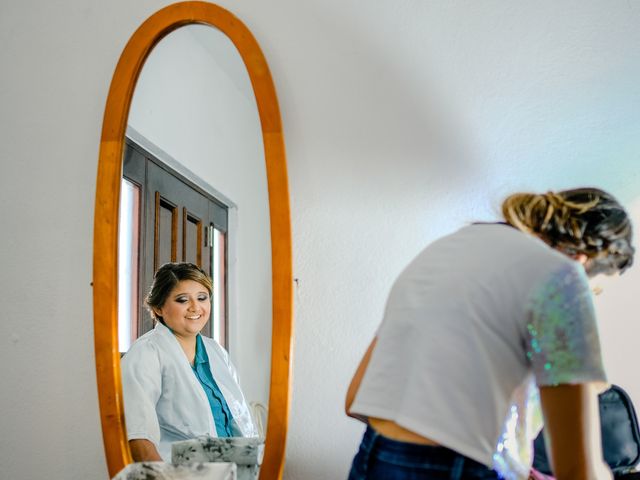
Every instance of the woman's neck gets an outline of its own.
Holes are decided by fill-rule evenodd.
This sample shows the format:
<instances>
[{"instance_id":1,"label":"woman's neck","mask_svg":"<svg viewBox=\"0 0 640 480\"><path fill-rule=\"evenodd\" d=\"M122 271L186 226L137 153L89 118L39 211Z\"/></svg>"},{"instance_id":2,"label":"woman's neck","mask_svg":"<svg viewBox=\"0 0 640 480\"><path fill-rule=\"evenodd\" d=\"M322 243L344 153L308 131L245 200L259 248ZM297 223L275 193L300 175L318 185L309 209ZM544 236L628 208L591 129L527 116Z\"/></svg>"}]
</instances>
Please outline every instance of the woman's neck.
<instances>
[{"instance_id":1,"label":"woman's neck","mask_svg":"<svg viewBox=\"0 0 640 480\"><path fill-rule=\"evenodd\" d=\"M194 363L196 351L196 335L192 336L179 336L174 333L175 336L183 350L190 364L193 365Z\"/></svg>"}]
</instances>

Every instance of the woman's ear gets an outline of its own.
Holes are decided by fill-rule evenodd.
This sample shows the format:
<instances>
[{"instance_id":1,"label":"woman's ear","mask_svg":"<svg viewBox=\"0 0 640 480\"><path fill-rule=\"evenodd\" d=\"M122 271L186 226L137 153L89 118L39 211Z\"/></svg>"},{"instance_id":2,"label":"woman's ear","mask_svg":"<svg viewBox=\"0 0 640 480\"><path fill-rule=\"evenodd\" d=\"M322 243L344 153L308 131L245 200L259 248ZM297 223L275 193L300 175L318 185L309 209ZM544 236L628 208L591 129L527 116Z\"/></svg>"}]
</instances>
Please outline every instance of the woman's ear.
<instances>
[{"instance_id":1,"label":"woman's ear","mask_svg":"<svg viewBox=\"0 0 640 480\"><path fill-rule=\"evenodd\" d=\"M156 318L162 318L162 310L161 308L153 307L152 309Z\"/></svg>"},{"instance_id":2,"label":"woman's ear","mask_svg":"<svg viewBox=\"0 0 640 480\"><path fill-rule=\"evenodd\" d=\"M586 254L582 253L580 253L572 255L572 258L580 263L584 266L586 266L586 264L589 259L589 258Z\"/></svg>"},{"instance_id":3,"label":"woman's ear","mask_svg":"<svg viewBox=\"0 0 640 480\"><path fill-rule=\"evenodd\" d=\"M583 253L579 254L572 255L572 258L580 263L583 267L588 277L592 278L596 276L598 272L594 270L594 260Z\"/></svg>"}]
</instances>

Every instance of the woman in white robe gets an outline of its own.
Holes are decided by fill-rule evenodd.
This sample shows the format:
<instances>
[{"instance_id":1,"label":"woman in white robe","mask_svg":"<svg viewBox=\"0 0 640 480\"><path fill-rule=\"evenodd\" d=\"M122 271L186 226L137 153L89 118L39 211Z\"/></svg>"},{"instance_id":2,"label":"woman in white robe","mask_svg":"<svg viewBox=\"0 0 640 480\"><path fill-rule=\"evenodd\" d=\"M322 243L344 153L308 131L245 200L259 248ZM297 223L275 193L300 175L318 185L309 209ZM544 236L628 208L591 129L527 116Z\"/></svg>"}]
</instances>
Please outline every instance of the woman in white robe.
<instances>
[{"instance_id":1,"label":"woman in white robe","mask_svg":"<svg viewBox=\"0 0 640 480\"><path fill-rule=\"evenodd\" d=\"M238 383L237 375L227 353L215 340L199 335L210 317L212 284L210 278L198 267L189 263L167 263L158 270L146 302L157 323L155 328L136 340L121 361L127 435L133 458L137 461L171 461L171 443L204 435L217 436L258 436L246 401Z\"/></svg>"}]
</instances>

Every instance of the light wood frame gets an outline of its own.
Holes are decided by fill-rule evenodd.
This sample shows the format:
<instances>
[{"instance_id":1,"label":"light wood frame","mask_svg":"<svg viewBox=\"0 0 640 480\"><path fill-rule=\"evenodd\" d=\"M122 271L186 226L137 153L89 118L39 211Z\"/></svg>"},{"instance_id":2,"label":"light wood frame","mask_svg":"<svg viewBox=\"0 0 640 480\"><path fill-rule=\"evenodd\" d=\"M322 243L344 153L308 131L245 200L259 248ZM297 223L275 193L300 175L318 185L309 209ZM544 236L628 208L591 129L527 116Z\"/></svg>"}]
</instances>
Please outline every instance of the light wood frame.
<instances>
[{"instance_id":1,"label":"light wood frame","mask_svg":"<svg viewBox=\"0 0 640 480\"><path fill-rule=\"evenodd\" d=\"M290 400L293 318L291 236L288 184L284 141L277 97L269 69L260 47L246 26L227 10L208 2L188 1L167 6L155 13L141 25L128 42L118 62L110 87L104 115L98 166L94 227L93 286L94 330L97 382L104 445L109 473L112 478L132 460L126 435L118 345L117 290L118 221L122 159L127 121L133 92L143 64L155 45L174 29L190 24L203 24L213 26L227 35L238 50L248 71L257 102L263 138L269 198L272 262L272 333L270 390L265 452L260 475L261 480L281 479L283 470Z\"/></svg>"}]
</instances>

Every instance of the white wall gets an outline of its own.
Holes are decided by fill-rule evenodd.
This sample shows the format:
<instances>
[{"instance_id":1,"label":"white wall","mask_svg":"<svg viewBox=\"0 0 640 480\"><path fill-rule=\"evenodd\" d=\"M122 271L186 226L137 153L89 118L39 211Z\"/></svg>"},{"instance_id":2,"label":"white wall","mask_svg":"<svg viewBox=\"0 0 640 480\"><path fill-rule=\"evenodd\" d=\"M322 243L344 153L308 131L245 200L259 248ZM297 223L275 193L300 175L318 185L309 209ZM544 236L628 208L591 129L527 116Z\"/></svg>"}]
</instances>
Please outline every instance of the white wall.
<instances>
[{"instance_id":1,"label":"white wall","mask_svg":"<svg viewBox=\"0 0 640 480\"><path fill-rule=\"evenodd\" d=\"M196 175L213 188L220 201L228 201L229 211L229 349L247 399L268 405L270 372L270 344L263 339L271 337L271 252L268 198L264 150L257 107L247 71L239 54L229 39L219 30L200 25L193 25L173 32L156 46L147 60L137 83L129 116L129 126L183 167Z\"/></svg>"},{"instance_id":2,"label":"white wall","mask_svg":"<svg viewBox=\"0 0 640 480\"><path fill-rule=\"evenodd\" d=\"M363 427L342 415L343 396L352 372L379 321L387 291L396 274L425 243L467 221L491 217L503 194L518 188L545 189L597 183L629 203L639 195L640 99L640 3L617 1L414 1L376 2L324 0L225 1L221 3L241 18L256 35L270 64L280 99L288 153L294 240L294 268L297 279L293 402L285 476L289 480L344 479ZM101 443L93 365L91 282L93 200L101 120L111 74L127 39L143 19L167 2L151 0L71 1L60 3L27 0L0 4L0 62L5 67L0 85L1 231L0 296L4 309L0 353L2 387L0 391L0 463L7 478L105 479L106 469ZM629 324L615 342L632 345L640 329L633 324L632 309L622 311ZM626 357L608 361L613 379L630 368Z\"/></svg>"},{"instance_id":3,"label":"white wall","mask_svg":"<svg viewBox=\"0 0 640 480\"><path fill-rule=\"evenodd\" d=\"M406 2L346 2L337 16L334 2L316 7L318 20L300 36L309 43L297 42L287 59L307 66L286 73L285 110L293 195L296 271L298 277L295 387L286 476L290 480L344 478L363 427L342 415L344 390L381 317L384 302L393 278L424 244L469 220L492 218L502 197L511 190L561 188L593 183L611 190L627 203L639 194L640 86L636 80L640 70L640 5L633 2L508 2L504 1ZM626 378L637 384L629 363L639 330L631 307L619 321L626 321L624 335L617 334L615 340L626 345L626 359L606 359L612 378ZM614 316L602 311L605 324ZM433 126L446 122L444 133Z\"/></svg>"}]
</instances>

